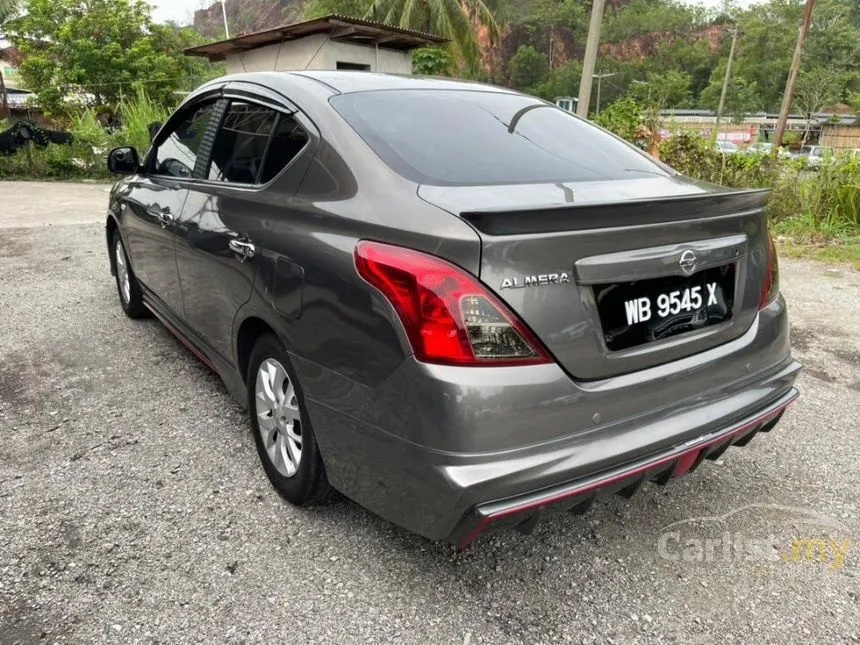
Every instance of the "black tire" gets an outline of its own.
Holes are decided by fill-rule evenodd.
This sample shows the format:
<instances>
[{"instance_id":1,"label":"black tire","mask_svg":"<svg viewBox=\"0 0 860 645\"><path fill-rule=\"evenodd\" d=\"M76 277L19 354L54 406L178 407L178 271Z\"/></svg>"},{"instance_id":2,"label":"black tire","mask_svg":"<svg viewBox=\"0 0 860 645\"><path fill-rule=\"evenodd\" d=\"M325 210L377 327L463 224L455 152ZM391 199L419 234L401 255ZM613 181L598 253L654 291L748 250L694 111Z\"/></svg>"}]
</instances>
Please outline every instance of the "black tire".
<instances>
[{"instance_id":1,"label":"black tire","mask_svg":"<svg viewBox=\"0 0 860 645\"><path fill-rule=\"evenodd\" d=\"M254 439L258 454L269 481L282 497L294 505L303 506L320 502L327 498L332 490L326 476L324 466L307 412L302 390L284 347L273 334L264 334L257 340L250 357L247 378L248 408ZM265 399L260 399L258 411L257 378L261 365L268 360L274 360L284 368L288 381L284 387L289 393L289 383L292 383L295 404L300 418L298 433L301 437L300 457L296 471L288 476L283 473L286 467L282 459L280 471L268 450L276 451L272 437L284 432L278 429L261 432L259 413L263 414L265 418L274 418L274 412L269 417ZM284 435L281 440L289 442L289 435ZM268 438L268 447L264 441L264 432Z\"/></svg>"},{"instance_id":2,"label":"black tire","mask_svg":"<svg viewBox=\"0 0 860 645\"><path fill-rule=\"evenodd\" d=\"M149 317L150 313L144 304L140 287L132 268L119 231L114 231L111 244L112 262L114 266L115 280L121 306L126 315L132 319L136 319ZM128 285L128 292L126 293L123 287L123 268L120 264L120 253L124 262L124 269L127 273Z\"/></svg>"}]
</instances>

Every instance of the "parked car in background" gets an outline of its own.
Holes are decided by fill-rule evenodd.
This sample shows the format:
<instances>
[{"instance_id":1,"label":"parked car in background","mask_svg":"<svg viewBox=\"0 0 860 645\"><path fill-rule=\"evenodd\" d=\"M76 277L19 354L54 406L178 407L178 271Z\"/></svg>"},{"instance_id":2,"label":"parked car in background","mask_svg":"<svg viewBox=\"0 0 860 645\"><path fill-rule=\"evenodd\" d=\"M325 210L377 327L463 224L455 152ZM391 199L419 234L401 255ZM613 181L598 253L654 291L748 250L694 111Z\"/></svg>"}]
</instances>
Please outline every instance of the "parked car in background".
<instances>
[{"instance_id":1,"label":"parked car in background","mask_svg":"<svg viewBox=\"0 0 860 645\"><path fill-rule=\"evenodd\" d=\"M744 154L753 155L770 156L773 152L773 143L757 142L759 143L754 143L743 150ZM790 158L791 154L789 151L782 147L780 147L777 152L778 158Z\"/></svg>"},{"instance_id":2,"label":"parked car in background","mask_svg":"<svg viewBox=\"0 0 860 645\"><path fill-rule=\"evenodd\" d=\"M802 147L799 153L794 157L805 160L807 167L811 169L818 169L826 161L834 158L834 153L833 148L816 145L807 145Z\"/></svg>"},{"instance_id":3,"label":"parked car in background","mask_svg":"<svg viewBox=\"0 0 860 645\"><path fill-rule=\"evenodd\" d=\"M716 149L720 152L726 154L734 154L739 153L740 149L738 145L732 142L728 141L721 141L719 140L715 142Z\"/></svg>"},{"instance_id":4,"label":"parked car in background","mask_svg":"<svg viewBox=\"0 0 860 645\"><path fill-rule=\"evenodd\" d=\"M665 483L773 428L798 393L793 384L800 367L791 357L785 301L779 291L778 263L764 210L767 191L729 189L687 179L592 124L539 99L502 88L462 81L342 71L252 73L219 78L194 91L159 131L144 159L132 148L115 148L107 160L112 171L126 176L110 192L105 234L120 305L131 319L153 313L217 374L247 410L259 457L273 488L295 505L320 501L332 487L381 516L423 536L465 546L483 531L514 527L528 533L547 511L585 512L599 495L631 495L645 482ZM204 459L209 446L203 433L197 458Z\"/></svg>"}]
</instances>

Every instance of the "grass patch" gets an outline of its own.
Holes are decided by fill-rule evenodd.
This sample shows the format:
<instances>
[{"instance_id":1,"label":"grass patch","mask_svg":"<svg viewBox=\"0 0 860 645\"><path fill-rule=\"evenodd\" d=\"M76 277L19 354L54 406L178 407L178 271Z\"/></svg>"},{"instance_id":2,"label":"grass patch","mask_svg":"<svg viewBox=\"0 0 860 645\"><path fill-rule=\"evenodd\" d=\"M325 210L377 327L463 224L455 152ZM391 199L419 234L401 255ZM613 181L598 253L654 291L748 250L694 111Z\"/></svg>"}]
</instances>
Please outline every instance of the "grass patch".
<instances>
[{"instance_id":1,"label":"grass patch","mask_svg":"<svg viewBox=\"0 0 860 645\"><path fill-rule=\"evenodd\" d=\"M860 237L847 237L823 243L807 243L781 239L778 244L778 251L781 256L794 258L811 259L830 264L847 264L860 271Z\"/></svg>"}]
</instances>

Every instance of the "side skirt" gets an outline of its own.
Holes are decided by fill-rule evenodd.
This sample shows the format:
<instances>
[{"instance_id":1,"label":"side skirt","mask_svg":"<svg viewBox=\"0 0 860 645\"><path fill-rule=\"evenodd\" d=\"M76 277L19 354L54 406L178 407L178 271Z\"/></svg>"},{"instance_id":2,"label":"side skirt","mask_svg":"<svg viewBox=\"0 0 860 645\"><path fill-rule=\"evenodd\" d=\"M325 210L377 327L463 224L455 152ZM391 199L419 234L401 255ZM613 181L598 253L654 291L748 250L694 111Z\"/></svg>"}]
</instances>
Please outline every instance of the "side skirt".
<instances>
[{"instance_id":1,"label":"side skirt","mask_svg":"<svg viewBox=\"0 0 860 645\"><path fill-rule=\"evenodd\" d=\"M148 290L145 286L141 285L144 304L165 327L199 360L221 378L230 394L243 408L247 408L246 395L246 387L235 366L222 358L175 316L168 309L155 294Z\"/></svg>"}]
</instances>

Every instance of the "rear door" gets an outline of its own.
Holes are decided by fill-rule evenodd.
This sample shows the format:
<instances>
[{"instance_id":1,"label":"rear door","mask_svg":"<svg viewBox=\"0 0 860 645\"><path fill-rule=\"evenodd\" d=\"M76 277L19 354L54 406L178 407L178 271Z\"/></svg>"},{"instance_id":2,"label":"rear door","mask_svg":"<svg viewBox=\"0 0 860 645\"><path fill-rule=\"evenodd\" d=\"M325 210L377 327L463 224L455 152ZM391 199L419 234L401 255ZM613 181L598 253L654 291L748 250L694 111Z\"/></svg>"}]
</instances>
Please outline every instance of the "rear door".
<instances>
[{"instance_id":1,"label":"rear door","mask_svg":"<svg viewBox=\"0 0 860 645\"><path fill-rule=\"evenodd\" d=\"M261 267L265 267L268 278L277 259L270 245L274 232L284 217L289 196L295 192L306 166L301 162L309 146L309 126L301 124L294 108L281 98L260 88L247 91L233 85L224 95L224 115L215 137L203 178L194 184L178 224L177 259L187 322L192 330L225 360L232 360L233 322L239 308L250 299L255 278Z\"/></svg>"},{"instance_id":2,"label":"rear door","mask_svg":"<svg viewBox=\"0 0 860 645\"><path fill-rule=\"evenodd\" d=\"M146 160L143 171L130 182L123 225L123 233L137 278L175 315L181 318L183 314L182 297L175 254L175 241L176 225L186 201L195 166L205 145L205 136L216 107L213 99L184 108L170 119L161 132Z\"/></svg>"}]
</instances>

